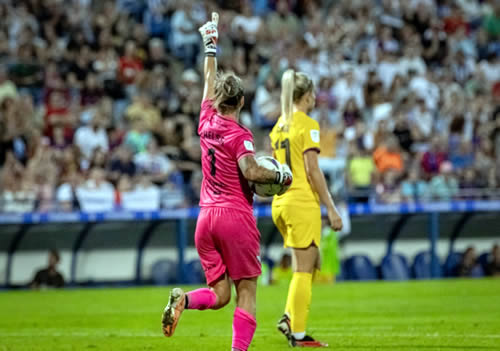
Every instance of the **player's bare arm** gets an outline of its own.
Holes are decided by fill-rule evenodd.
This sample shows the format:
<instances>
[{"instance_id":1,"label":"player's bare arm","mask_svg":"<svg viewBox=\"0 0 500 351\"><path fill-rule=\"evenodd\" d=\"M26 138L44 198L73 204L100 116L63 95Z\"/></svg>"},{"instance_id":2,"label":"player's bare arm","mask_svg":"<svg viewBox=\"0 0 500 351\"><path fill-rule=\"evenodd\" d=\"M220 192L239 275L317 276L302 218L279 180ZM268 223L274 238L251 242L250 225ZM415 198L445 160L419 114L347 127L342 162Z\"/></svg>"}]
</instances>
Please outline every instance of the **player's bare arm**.
<instances>
[{"instance_id":1,"label":"player's bare arm","mask_svg":"<svg viewBox=\"0 0 500 351\"><path fill-rule=\"evenodd\" d=\"M215 80L217 72L217 64L216 57L212 56L206 56L204 62L204 81L205 81L204 85L203 100L209 99L213 99L215 95Z\"/></svg>"},{"instance_id":2,"label":"player's bare arm","mask_svg":"<svg viewBox=\"0 0 500 351\"><path fill-rule=\"evenodd\" d=\"M313 189L319 195L321 203L325 205L327 209L329 221L332 228L337 231L342 230L342 221L339 215L327 186L323 173L319 167L318 160L318 153L314 150L304 152L304 161L307 178Z\"/></svg>"},{"instance_id":3,"label":"player's bare arm","mask_svg":"<svg viewBox=\"0 0 500 351\"><path fill-rule=\"evenodd\" d=\"M208 22L199 29L205 49L204 72L204 87L203 100L209 99L213 99L215 95L215 80L217 72L216 48L218 37L218 14L214 12L212 15L212 20Z\"/></svg>"},{"instance_id":4,"label":"player's bare arm","mask_svg":"<svg viewBox=\"0 0 500 351\"><path fill-rule=\"evenodd\" d=\"M248 155L241 158L238 162L239 167L243 175L247 180L255 183L270 184L286 184L287 182L291 182L292 174L284 169L280 169L279 171L273 171L259 165L255 159L254 155Z\"/></svg>"}]
</instances>

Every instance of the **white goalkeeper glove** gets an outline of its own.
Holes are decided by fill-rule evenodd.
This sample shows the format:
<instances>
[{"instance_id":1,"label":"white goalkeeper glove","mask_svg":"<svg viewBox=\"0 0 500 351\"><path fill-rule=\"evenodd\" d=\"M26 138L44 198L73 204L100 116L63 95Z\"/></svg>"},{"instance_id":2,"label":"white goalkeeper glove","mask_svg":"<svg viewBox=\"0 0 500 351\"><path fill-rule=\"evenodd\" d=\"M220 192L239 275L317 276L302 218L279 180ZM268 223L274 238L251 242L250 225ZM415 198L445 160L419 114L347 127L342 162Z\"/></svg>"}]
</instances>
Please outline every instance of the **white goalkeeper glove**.
<instances>
[{"instance_id":1,"label":"white goalkeeper glove","mask_svg":"<svg viewBox=\"0 0 500 351\"><path fill-rule=\"evenodd\" d=\"M287 164L282 164L279 171L276 172L276 179L275 183L280 185L282 186L282 190L277 194L281 195L285 193L291 185L293 180L293 176L291 170Z\"/></svg>"},{"instance_id":2,"label":"white goalkeeper glove","mask_svg":"<svg viewBox=\"0 0 500 351\"><path fill-rule=\"evenodd\" d=\"M215 11L212 14L212 19L199 28L199 31L202 37L203 42L205 50L205 55L210 56L215 56L217 51L218 31L218 15Z\"/></svg>"}]
</instances>

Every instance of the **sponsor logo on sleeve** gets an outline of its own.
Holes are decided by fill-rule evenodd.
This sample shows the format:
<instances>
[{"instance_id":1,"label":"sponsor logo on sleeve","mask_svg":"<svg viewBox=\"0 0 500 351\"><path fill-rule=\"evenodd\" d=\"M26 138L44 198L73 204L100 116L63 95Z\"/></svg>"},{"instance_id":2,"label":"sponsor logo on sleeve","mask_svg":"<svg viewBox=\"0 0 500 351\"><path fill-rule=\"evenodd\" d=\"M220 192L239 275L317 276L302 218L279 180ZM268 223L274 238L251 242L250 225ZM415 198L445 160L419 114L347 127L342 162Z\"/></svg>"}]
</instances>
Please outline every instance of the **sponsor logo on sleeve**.
<instances>
[{"instance_id":1,"label":"sponsor logo on sleeve","mask_svg":"<svg viewBox=\"0 0 500 351\"><path fill-rule=\"evenodd\" d=\"M252 142L248 140L245 140L244 143L245 149L248 151L254 151L254 147Z\"/></svg>"},{"instance_id":2,"label":"sponsor logo on sleeve","mask_svg":"<svg viewBox=\"0 0 500 351\"><path fill-rule=\"evenodd\" d=\"M310 130L310 135L313 142L318 143L320 142L320 134L319 130Z\"/></svg>"}]
</instances>

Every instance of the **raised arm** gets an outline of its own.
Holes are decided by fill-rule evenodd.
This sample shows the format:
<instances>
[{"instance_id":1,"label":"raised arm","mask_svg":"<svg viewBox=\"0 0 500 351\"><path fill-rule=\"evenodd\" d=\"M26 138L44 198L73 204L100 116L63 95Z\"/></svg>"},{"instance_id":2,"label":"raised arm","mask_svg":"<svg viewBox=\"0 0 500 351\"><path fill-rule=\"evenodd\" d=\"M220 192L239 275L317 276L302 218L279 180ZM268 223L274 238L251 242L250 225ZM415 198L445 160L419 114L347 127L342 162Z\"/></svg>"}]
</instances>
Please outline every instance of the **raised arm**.
<instances>
[{"instance_id":1,"label":"raised arm","mask_svg":"<svg viewBox=\"0 0 500 351\"><path fill-rule=\"evenodd\" d=\"M307 178L313 189L319 195L321 203L326 206L331 227L338 232L342 229L342 222L327 186L323 173L319 167L318 160L318 154L316 150L312 150L304 152L304 161Z\"/></svg>"},{"instance_id":2,"label":"raised arm","mask_svg":"<svg viewBox=\"0 0 500 351\"><path fill-rule=\"evenodd\" d=\"M204 71L204 85L203 100L209 99L213 99L215 95L215 80L217 72L217 66L216 55L218 35L218 14L214 12L212 15L212 20L206 23L201 27L199 29L203 42L205 50Z\"/></svg>"},{"instance_id":3,"label":"raised arm","mask_svg":"<svg viewBox=\"0 0 500 351\"><path fill-rule=\"evenodd\" d=\"M211 56L206 56L204 62L204 83L203 100L209 99L212 100L215 95L215 79L217 72L217 65L216 58Z\"/></svg>"}]
</instances>

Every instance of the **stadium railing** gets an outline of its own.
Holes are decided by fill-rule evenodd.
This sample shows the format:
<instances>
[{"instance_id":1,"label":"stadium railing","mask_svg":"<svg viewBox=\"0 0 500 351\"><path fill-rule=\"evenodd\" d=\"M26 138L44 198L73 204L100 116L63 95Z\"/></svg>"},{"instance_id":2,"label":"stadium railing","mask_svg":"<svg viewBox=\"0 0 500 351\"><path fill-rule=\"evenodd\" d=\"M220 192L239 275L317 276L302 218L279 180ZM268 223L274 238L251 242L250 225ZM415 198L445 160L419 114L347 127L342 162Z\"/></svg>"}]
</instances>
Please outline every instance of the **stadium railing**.
<instances>
[{"instance_id":1,"label":"stadium railing","mask_svg":"<svg viewBox=\"0 0 500 351\"><path fill-rule=\"evenodd\" d=\"M188 231L187 221L197 218L199 211L198 207L190 208L144 212L116 211L103 213L75 212L63 213L59 212L39 213L0 213L0 234L2 225L20 224L19 229L8 244L5 286L10 286L13 258L29 226L47 223L86 223L76 237L72 247L71 273L70 282L74 284L77 267L77 255L93 225L105 222L116 222L139 221L149 222L142 234L137 244L136 269L134 282L140 284L142 280L142 270L143 252L154 230L158 224L167 221L176 221L176 242L178 254L178 279L181 284L184 280L186 264L184 252L187 246ZM439 213L462 213L462 217L457 223L452 233L450 246L458 236L463 226L475 213L488 212L500 212L500 201L481 201L464 200L460 201L419 203L378 204L374 203L353 203L348 206L350 216L377 215L400 215L400 219L395 224L389 234L388 253L392 251L392 244L396 239L407 221L414 214L428 214L428 235L430 243L430 251L435 257L437 241L440 235L439 222ZM258 218L271 218L271 207L267 205L259 205L254 208L254 215ZM432 262L432 277L439 277L439 262Z\"/></svg>"}]
</instances>

